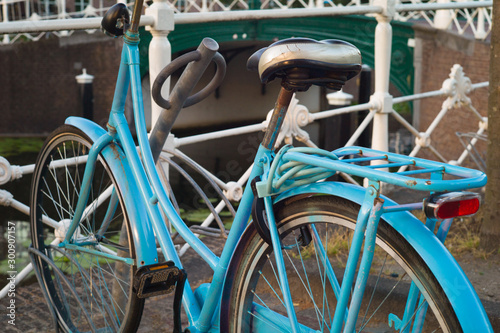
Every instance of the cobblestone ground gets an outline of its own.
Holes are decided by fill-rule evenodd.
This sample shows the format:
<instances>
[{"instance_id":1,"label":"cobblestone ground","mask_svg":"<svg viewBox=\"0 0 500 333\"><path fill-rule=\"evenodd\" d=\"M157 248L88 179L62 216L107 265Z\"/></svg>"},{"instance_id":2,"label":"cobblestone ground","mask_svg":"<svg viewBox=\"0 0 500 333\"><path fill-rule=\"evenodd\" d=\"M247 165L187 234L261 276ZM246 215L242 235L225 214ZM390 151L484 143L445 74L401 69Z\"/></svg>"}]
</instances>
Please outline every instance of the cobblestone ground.
<instances>
[{"instance_id":1,"label":"cobblestone ground","mask_svg":"<svg viewBox=\"0 0 500 333\"><path fill-rule=\"evenodd\" d=\"M16 305L16 315L15 326L9 325L6 309L9 304L9 297L0 300L0 311L2 319L0 332L22 332L27 333L54 332L54 327L51 316L37 282L30 285L17 288L15 297ZM172 309L173 295L166 295L147 299L138 332L173 332ZM497 299L489 298L483 292L474 275L483 276L490 273L498 277L499 266L475 268L468 267L467 262L463 262L463 267L483 300L483 304L489 316L495 331L500 332L500 303ZM203 283L210 282L211 274L210 268L190 248L182 259L186 269L189 273L189 280L193 289ZM220 254L221 242L215 239L206 241L215 253ZM187 325L187 318L183 313L183 328ZM489 283L495 283L495 279Z\"/></svg>"},{"instance_id":2,"label":"cobblestone ground","mask_svg":"<svg viewBox=\"0 0 500 333\"><path fill-rule=\"evenodd\" d=\"M27 333L54 332L54 325L49 311L38 283L36 282L27 286L17 287L15 298L16 311L15 326L8 324L7 309L10 299L6 297L0 300L0 305L2 321L0 323L0 332L20 332ZM172 313L173 315L173 295L165 295L147 299L139 328L139 332L172 332L173 328ZM189 249L183 257L183 262L186 269L189 273L189 278L192 288L197 288L201 283L210 282L211 275L211 271L209 267L203 260L198 257L192 249ZM214 239L210 239L205 243L219 256L223 241ZM183 327L187 326L187 318L183 313Z\"/></svg>"}]
</instances>

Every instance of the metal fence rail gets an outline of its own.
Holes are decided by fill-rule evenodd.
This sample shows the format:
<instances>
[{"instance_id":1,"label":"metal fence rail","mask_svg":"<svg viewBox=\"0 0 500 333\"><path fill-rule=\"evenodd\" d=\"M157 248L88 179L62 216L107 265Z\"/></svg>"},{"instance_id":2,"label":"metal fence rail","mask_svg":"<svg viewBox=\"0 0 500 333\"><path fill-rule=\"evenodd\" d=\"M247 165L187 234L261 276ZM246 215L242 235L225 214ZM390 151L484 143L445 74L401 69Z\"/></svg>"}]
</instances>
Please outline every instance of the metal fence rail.
<instances>
[{"instance_id":1,"label":"metal fence rail","mask_svg":"<svg viewBox=\"0 0 500 333\"><path fill-rule=\"evenodd\" d=\"M159 1L175 13L175 24L215 21L291 17L297 16L293 12L301 12L298 16L318 16L339 15L367 14L380 13L383 8L384 1L376 0L365 1L354 0L342 6L339 1L315 1L293 0L289 1L267 0L236 0L232 1L210 0L163 0ZM58 1L46 0L36 2L32 0L0 0L0 22L28 22L24 24L20 23L18 31L10 25L0 24L0 34L4 34L3 43L12 43L24 38L37 41L45 34L41 32L50 32L59 36L69 36L74 30L85 29L92 33L99 28L100 20L92 18L102 17L112 2L86 0L74 1L62 0ZM415 0L397 0L390 14L396 20L406 22L421 22L439 29L452 29L461 34L472 33L476 39L486 39L491 30L493 1L480 1L433 0L429 1ZM55 25L40 24L42 21L63 20ZM73 24L64 20L77 20L82 22ZM65 30L58 28L65 25ZM149 21L143 25L151 25ZM293 13L284 13L289 10Z\"/></svg>"}]
</instances>

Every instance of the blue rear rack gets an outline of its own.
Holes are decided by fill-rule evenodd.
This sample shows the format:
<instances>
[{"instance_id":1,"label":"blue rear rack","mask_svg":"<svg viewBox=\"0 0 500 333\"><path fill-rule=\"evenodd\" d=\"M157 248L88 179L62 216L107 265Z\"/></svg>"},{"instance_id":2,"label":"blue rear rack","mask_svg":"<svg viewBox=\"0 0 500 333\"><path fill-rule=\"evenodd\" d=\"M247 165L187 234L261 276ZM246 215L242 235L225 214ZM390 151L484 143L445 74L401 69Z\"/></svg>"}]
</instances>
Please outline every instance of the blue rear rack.
<instances>
[{"instance_id":1,"label":"blue rear rack","mask_svg":"<svg viewBox=\"0 0 500 333\"><path fill-rule=\"evenodd\" d=\"M279 151L270 167L272 178L259 182L256 187L260 196L268 196L282 192L290 188L325 179L338 172L404 187L416 190L434 192L457 191L482 187L487 183L487 177L483 172L449 164L359 147L349 147L341 148L331 152L315 148L294 148L286 146ZM390 172L395 168L399 168L407 165L411 170ZM376 160L379 163L371 163Z\"/></svg>"}]
</instances>

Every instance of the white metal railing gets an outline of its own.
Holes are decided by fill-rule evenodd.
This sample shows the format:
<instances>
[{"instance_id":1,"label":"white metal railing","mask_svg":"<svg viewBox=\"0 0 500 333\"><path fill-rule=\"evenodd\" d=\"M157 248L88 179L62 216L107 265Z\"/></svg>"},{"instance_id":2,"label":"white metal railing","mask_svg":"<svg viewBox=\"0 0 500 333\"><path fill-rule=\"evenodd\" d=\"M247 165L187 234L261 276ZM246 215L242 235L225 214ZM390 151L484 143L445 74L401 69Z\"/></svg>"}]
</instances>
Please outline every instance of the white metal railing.
<instances>
[{"instance_id":1,"label":"white metal railing","mask_svg":"<svg viewBox=\"0 0 500 333\"><path fill-rule=\"evenodd\" d=\"M401 5L396 6L397 13L395 19L403 22L420 20L425 22L434 28L443 29L453 29L462 35L468 32L472 33L475 38L483 40L488 36L491 31L492 22L492 1L476 0L476 2L490 2L491 5L487 7L475 7L473 3L468 4L463 1L439 0L431 0L424 3L420 0L401 0ZM432 4L439 4L442 9L435 10ZM398 10L405 7L404 11Z\"/></svg>"},{"instance_id":2,"label":"white metal railing","mask_svg":"<svg viewBox=\"0 0 500 333\"><path fill-rule=\"evenodd\" d=\"M456 159L446 159L432 144L431 136L437 127L451 110L459 108L465 108L477 118L478 126L476 133L477 136L483 135L487 129L488 118L479 112L472 104L471 100L467 95L478 89L489 87L487 82L472 84L469 78L464 75L461 65L455 64L450 71L449 78L444 81L440 90L393 98L392 103L396 104L436 97L444 97L441 109L433 121L424 132L420 132L396 111L392 108L389 114L394 118L415 137L410 156L415 157L422 148L427 149L433 153L437 159L445 163L460 165L464 162L477 140L471 140L471 146L464 149ZM351 146L358 140L362 133L370 124L376 111L376 102L372 102L312 113L295 98L293 98L278 139L278 146L282 143L292 144L293 138L311 147L317 147L315 143L311 141L308 133L302 128L316 121L330 117L370 110L356 130L344 146ZM209 140L219 139L232 136L251 133L265 130L269 120L265 119L262 123L181 138L174 138L173 145L176 149L186 145L205 142ZM460 143L457 137L457 146Z\"/></svg>"},{"instance_id":3,"label":"white metal railing","mask_svg":"<svg viewBox=\"0 0 500 333\"><path fill-rule=\"evenodd\" d=\"M476 39L485 39L490 34L492 23L492 1L480 0L471 1L451 0L397 0L392 8L396 12L392 14L395 20L403 21L421 22L439 29L451 29L461 34L471 33ZM166 4L175 14L184 13L194 14L198 13L235 11L244 16L243 12L253 9L263 10L274 9L288 10L293 8L297 9L350 8L368 7L384 2L379 0L353 0L344 5L336 5L341 1L335 0L290 0L286 1L280 0L167 0ZM101 17L109 7L103 5L103 1L81 0L77 1L55 0L44 0L40 1L26 0L0 0L0 23L24 21L38 22L44 20L78 19L82 18ZM23 38L36 41L45 34L24 32L11 35L7 34L3 35L3 43L12 43ZM61 31L52 31L58 36L69 36L76 27ZM54 30L47 27L47 31ZM184 23L181 19L178 23ZM94 25L94 29L99 27Z\"/></svg>"},{"instance_id":4,"label":"white metal railing","mask_svg":"<svg viewBox=\"0 0 500 333\"><path fill-rule=\"evenodd\" d=\"M354 13L374 15L377 21L374 38L375 56L375 89L369 103L316 113L311 113L294 99L280 138L288 142L294 138L303 142L310 146L314 146L303 126L313 121L345 113L369 110L368 114L346 145L353 144L365 128L371 124L373 129L372 148L388 151L388 119L392 115L417 138L412 154L416 155L421 148L431 149L441 160L445 158L433 147L430 137L435 128L448 112L459 104L464 105L476 115L481 122L477 133L482 134L487 128L487 121L471 104L467 94L474 89L486 87L487 83L472 85L459 66L454 68L450 76L439 91L394 98L389 93L389 80L392 33L390 23L396 13L405 12L413 5L403 4L395 6L393 1L387 0L376 1L371 5L345 7L264 10L250 11L232 11L199 14L195 13L175 14L170 4L164 0L156 0L147 10L140 23L147 26L153 37L149 52L150 76L152 83L163 67L170 62L170 45L166 37L170 31L174 29L174 24L210 20L235 20L248 18L257 19L273 17L289 17L309 15L342 15ZM435 96L447 96L437 119L426 131L421 133L394 111L394 104ZM58 31L77 29L94 29L98 27L100 19L96 18L72 19L0 23L0 34L29 33L53 30ZM192 144L212 138L259 131L266 127L266 122L230 130L171 140L174 149L188 144ZM10 166L7 160L0 158L0 185L33 172L33 165L23 166ZM216 181L226 194L236 200L248 172L236 182ZM29 214L29 208L12 197L10 193L0 189L0 203ZM491 6L491 1L482 2L464 2L465 6L477 8L481 6ZM425 8L447 8L450 4L431 3L425 4ZM162 110L152 102L153 122ZM468 153L468 148L453 163L462 164ZM17 275L16 283L28 273L31 268L27 267ZM3 288L0 298L4 296L7 289ZM209 215L205 223L212 221Z\"/></svg>"},{"instance_id":5,"label":"white metal railing","mask_svg":"<svg viewBox=\"0 0 500 333\"><path fill-rule=\"evenodd\" d=\"M440 90L396 98L393 99L394 104L436 97L445 97L438 115L425 132L419 132L393 109L389 113L411 133L415 136L415 143L409 156L416 156L421 149L428 149L441 161L452 164L461 165L469 155L477 141L476 137L470 140L469 144L454 160L448 160L432 146L431 136L437 125L443 121L450 110L461 107L467 109L478 118L477 136L483 135L487 129L487 118L482 115L474 108L468 95L474 90L488 87L488 82L471 84L470 79L465 76L461 66L456 65L452 68L449 78L444 81ZM278 145L284 141L291 144L294 139L304 143L311 147L317 147L315 143L310 140L309 135L303 128L315 121L344 114L370 110L346 144L348 146L353 145L372 121L376 113L375 106L373 102L352 106L312 113L295 98L293 98L278 140ZM237 135L262 131L266 129L268 123L267 119L259 123L252 125L181 138L174 138L169 140L171 149L177 150L178 154L183 154L178 150L184 146ZM19 166L11 165L6 158L0 157L0 185L2 185L33 173L34 165ZM222 189L229 200L238 201L241 197L242 187L248 179L250 168L236 181L223 181L208 171L203 169L215 182ZM0 205L11 207L29 216L29 207L15 199L11 193L0 189ZM31 270L30 264L17 275L16 283L27 276ZM215 220L211 213L200 226L207 227ZM225 204L222 200L214 209L219 213L225 208ZM188 247L184 246L179 249L180 254L184 254ZM6 295L7 286L0 293L0 299ZM57 226L58 222L51 220L43 222ZM353 181L351 177L346 177L348 181ZM167 158L162 154L161 159ZM457 137L457 146L460 141Z\"/></svg>"},{"instance_id":6,"label":"white metal railing","mask_svg":"<svg viewBox=\"0 0 500 333\"><path fill-rule=\"evenodd\" d=\"M461 165L469 155L477 141L476 137L470 140L469 144L456 159L448 160L432 146L431 135L439 123L443 121L450 110L461 107L467 109L477 117L479 123L476 135L483 135L487 129L487 118L483 116L475 109L467 95L477 89L488 87L488 82L471 84L470 79L465 76L460 65L455 65L452 69L449 78L444 81L440 90L396 98L393 99L394 104L441 96L445 98L442 104L442 108L435 119L425 132L419 132L393 109L390 113L399 122L411 133L415 136L415 143L409 156L416 156L421 149L428 149L441 161L456 165ZM315 143L310 140L309 135L303 128L315 121L344 114L370 110L346 144L348 146L354 144L359 137L372 121L376 113L375 106L372 102L358 105L312 113L295 98L293 98L278 140L278 145L284 141L290 144L295 139L311 147L317 147ZM236 128L181 138L174 138L168 141L172 143L168 149L176 149L179 155L183 153L178 150L184 146L237 135L262 131L266 129L268 123L267 119L260 123ZM10 165L7 159L0 157L0 186L25 176L32 174L34 170L34 164L23 166ZM237 201L241 198L242 188L249 176L250 166L238 180L232 181L223 181L208 171L203 169L215 182L222 189L229 200ZM29 216L29 207L15 199L11 193L0 189L0 205L13 208ZM20 281L28 275L32 268L30 264L17 274L16 283ZM200 226L207 227L215 220L211 213ZM214 209L219 213L225 208L225 204L222 200ZM57 227L59 222L47 219L44 223ZM4 297L7 292L7 285L0 293L0 298ZM179 249L180 254L184 254L188 247L184 246ZM348 181L353 182L352 178L345 175ZM460 141L457 137L457 146ZM162 159L166 158L163 154Z\"/></svg>"}]
</instances>

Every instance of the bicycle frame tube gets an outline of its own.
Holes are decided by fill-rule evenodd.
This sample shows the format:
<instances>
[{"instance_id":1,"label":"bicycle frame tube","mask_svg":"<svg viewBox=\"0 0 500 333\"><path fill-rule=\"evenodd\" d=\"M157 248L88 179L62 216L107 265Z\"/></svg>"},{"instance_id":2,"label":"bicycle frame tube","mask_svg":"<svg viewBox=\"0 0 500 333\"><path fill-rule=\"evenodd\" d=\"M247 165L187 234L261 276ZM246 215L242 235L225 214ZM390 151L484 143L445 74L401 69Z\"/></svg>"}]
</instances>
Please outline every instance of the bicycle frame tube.
<instances>
[{"instance_id":1,"label":"bicycle frame tube","mask_svg":"<svg viewBox=\"0 0 500 333\"><path fill-rule=\"evenodd\" d=\"M136 221L142 221L147 214L143 206L135 202L135 197L128 195L122 196L130 223L132 235L134 239L135 244L141 243L141 246L136 246L137 262L145 261L145 264L152 264L156 262L156 246L153 231L149 223L140 223ZM132 172L125 156L121 149L115 145L109 145L102 149L101 154L111 169L117 171L114 175L118 186L122 193L134 193L138 192L135 182L130 182L127 180L132 178ZM65 123L78 128L89 136L95 142L104 135L108 135L104 129L98 125L86 119L75 117L68 117ZM146 258L153 258L152 262L148 262Z\"/></svg>"},{"instance_id":2,"label":"bicycle frame tube","mask_svg":"<svg viewBox=\"0 0 500 333\"><path fill-rule=\"evenodd\" d=\"M286 307L287 314L290 322L292 333L299 332L298 324L292 299L290 292L290 287L287 281L288 281L282 253L281 250L281 242L277 228L273 210L271 197L264 197L264 200L269 228L273 246L275 250L274 253L279 276L280 286L283 296L283 300Z\"/></svg>"},{"instance_id":3,"label":"bicycle frame tube","mask_svg":"<svg viewBox=\"0 0 500 333\"><path fill-rule=\"evenodd\" d=\"M116 162L131 167L126 172L114 174L120 183L131 184L122 190L125 197L133 197L137 202L137 192L141 200L137 205L144 208L148 218L145 220L133 213L130 220L138 255L136 264L126 260L128 264L135 264L139 267L157 262L155 243L151 241L155 236L166 259L174 262L177 267L182 268L182 264L171 239L170 234L162 217L160 207L174 227L186 241L210 266L214 271L213 280L206 294L204 303L199 305L187 280L185 284L183 298L183 305L189 320L191 332L206 332L212 327L215 312L220 303L220 297L227 269L233 253L250 217L253 195L250 186L246 187L220 259L209 248L192 233L175 210L163 187L156 171L148 141L145 123L139 68L138 33L128 31L125 36L117 82L108 124L108 133L90 121L73 117L67 119L66 123L75 126L91 136L95 143L91 149L84 175L84 192L78 202L77 214L66 237L68 241L76 229L79 221L84 213L96 160L100 152L108 150L108 145L116 140L127 159ZM126 97L130 85L136 126L142 157L140 157L129 129L124 113ZM272 150L260 146L255 158L255 162L250 175L250 180L263 174L263 165L271 160ZM155 235L148 227L150 221ZM91 252L97 255L104 255L96 251ZM116 259L113 255L107 254L105 256ZM77 244L73 247L78 247L83 244ZM111 200L113 206L116 200ZM147 251L141 251L144 246ZM114 206L107 209L113 210ZM133 179L127 176L131 174Z\"/></svg>"},{"instance_id":4,"label":"bicycle frame tube","mask_svg":"<svg viewBox=\"0 0 500 333\"><path fill-rule=\"evenodd\" d=\"M248 222L254 195L248 186L245 191L226 243L220 259L211 252L188 228L177 213L163 188L155 167L148 143L145 123L139 72L139 60L137 42L126 38L122 53L122 59L109 124L111 132L116 131L115 139L120 143L132 168L132 172L140 194L157 239L166 258L173 261L181 269L182 265L171 240L170 235L160 213L160 206L173 226L186 241L210 266L214 271L214 276L203 305L197 303L190 286L187 282L184 289L183 304L189 320L192 326L191 331L207 331L212 325L215 311L218 307L225 274L235 247ZM130 82L136 126L142 157L142 161L138 154L124 115L124 109L126 94ZM256 157L256 162L270 157L271 151L261 147ZM262 163L255 163L250 179L262 174Z\"/></svg>"},{"instance_id":5,"label":"bicycle frame tube","mask_svg":"<svg viewBox=\"0 0 500 333\"><path fill-rule=\"evenodd\" d=\"M359 259L360 250L363 243L366 227L368 223L370 213L373 207L373 203L376 197L378 197L378 184L371 182L369 187L366 191L364 200L359 213L356 226L353 237L351 248L346 265L346 269L344 273L343 281L340 293L340 297L337 304L331 327L333 332L340 332L344 321L347 306L356 269Z\"/></svg>"},{"instance_id":6,"label":"bicycle frame tube","mask_svg":"<svg viewBox=\"0 0 500 333\"><path fill-rule=\"evenodd\" d=\"M343 332L350 332L354 331L363 296L372 262L374 254L377 229L383 210L382 207L384 201L378 197L378 184L372 182L369 187L376 187L377 195L375 199L367 198L364 200L370 200L374 204L370 212L364 240L364 248L359 270L354 288L347 321ZM351 285L350 281L346 281L349 283L345 287L350 289ZM351 265L357 266L357 262L352 262Z\"/></svg>"},{"instance_id":7,"label":"bicycle frame tube","mask_svg":"<svg viewBox=\"0 0 500 333\"><path fill-rule=\"evenodd\" d=\"M156 197L150 187L148 178L146 174L129 129L128 124L124 115L124 109L126 97L129 85L131 83L132 98L136 120L144 117L144 113L142 103L142 96L140 88L138 45L138 37L132 35L130 39L126 37L122 52L122 60L120 66L113 104L108 125L111 131L116 131L116 140L120 143L131 166L132 174L134 179L127 179L126 182L134 182L153 228L155 235L166 258L173 261L177 267L182 268L182 265L171 240L166 226L161 216ZM186 280L183 301L189 321L192 321L199 316L199 307L189 284ZM144 246L140 242L137 247ZM137 266L144 265L140 261Z\"/></svg>"},{"instance_id":8,"label":"bicycle frame tube","mask_svg":"<svg viewBox=\"0 0 500 333\"><path fill-rule=\"evenodd\" d=\"M97 160L99 154L103 148L111 142L113 136L107 135L102 135L99 139L90 149L86 165L82 182L82 188L73 217L72 221L69 227L64 240L60 245L62 248L67 243L69 243L71 238L78 226L87 203L90 191L91 186L90 184L92 180L95 168L95 164Z\"/></svg>"},{"instance_id":9,"label":"bicycle frame tube","mask_svg":"<svg viewBox=\"0 0 500 333\"><path fill-rule=\"evenodd\" d=\"M218 266L214 271L214 276L205 301L197 328L199 329L206 330L210 327L214 312L217 308L206 305L214 304L219 304L225 277L232 256L240 238L247 225L249 219L254 196L249 182L256 177L262 175L263 171L263 161L269 160L271 151L261 146L260 145L255 158L255 162L250 175L237 211L232 226L221 255Z\"/></svg>"},{"instance_id":10,"label":"bicycle frame tube","mask_svg":"<svg viewBox=\"0 0 500 333\"><path fill-rule=\"evenodd\" d=\"M412 281L409 292L407 298L407 302L405 307L405 311L402 319L400 319L394 315L391 319L394 323L395 328L401 329L401 333L409 332L411 326L411 322L415 319L412 332L416 333L421 332L428 306L428 303L422 304L424 298L422 296L415 283ZM435 232L434 231L437 221L436 219L427 218L425 225L431 232ZM413 311L420 295L420 299L417 313L410 315L415 312ZM440 239L443 243L444 243L444 239Z\"/></svg>"}]
</instances>

